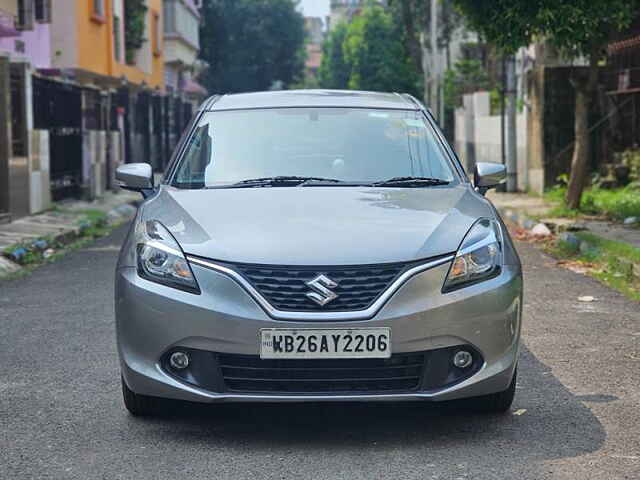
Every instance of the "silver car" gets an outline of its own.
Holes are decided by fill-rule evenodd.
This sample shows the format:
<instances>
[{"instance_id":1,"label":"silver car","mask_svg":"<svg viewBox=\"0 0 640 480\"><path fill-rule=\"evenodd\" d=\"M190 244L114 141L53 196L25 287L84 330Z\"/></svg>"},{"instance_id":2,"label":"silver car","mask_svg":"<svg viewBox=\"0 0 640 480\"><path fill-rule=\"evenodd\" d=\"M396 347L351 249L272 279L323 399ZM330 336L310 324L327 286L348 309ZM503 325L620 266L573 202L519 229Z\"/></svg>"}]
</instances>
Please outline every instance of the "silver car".
<instances>
[{"instance_id":1,"label":"silver car","mask_svg":"<svg viewBox=\"0 0 640 480\"><path fill-rule=\"evenodd\" d=\"M124 188L141 191L145 197L121 250L116 272L115 309L124 401L132 415L158 414L167 404L160 399L209 402L393 401L470 399L469 406L486 412L508 411L514 397L522 310L522 277L520 261L505 226L484 193L505 178L503 165L477 163L472 184L428 110L410 95L346 91L287 91L216 96L203 103L181 140L162 182L155 187L149 164L130 164L119 167L116 175Z\"/></svg>"}]
</instances>

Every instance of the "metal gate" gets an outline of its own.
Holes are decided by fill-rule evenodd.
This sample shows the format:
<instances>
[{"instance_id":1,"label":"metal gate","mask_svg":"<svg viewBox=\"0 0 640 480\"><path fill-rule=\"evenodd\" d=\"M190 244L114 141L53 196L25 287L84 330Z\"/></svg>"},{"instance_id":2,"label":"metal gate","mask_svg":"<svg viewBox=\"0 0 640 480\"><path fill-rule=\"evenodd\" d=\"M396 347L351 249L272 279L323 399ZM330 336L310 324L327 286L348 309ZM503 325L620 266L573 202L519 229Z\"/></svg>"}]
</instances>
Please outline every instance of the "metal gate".
<instances>
[{"instance_id":1,"label":"metal gate","mask_svg":"<svg viewBox=\"0 0 640 480\"><path fill-rule=\"evenodd\" d=\"M33 96L34 128L49 130L50 146L50 172L52 197L54 201L66 198L80 196L82 183L82 91L78 86L33 76Z\"/></svg>"}]
</instances>

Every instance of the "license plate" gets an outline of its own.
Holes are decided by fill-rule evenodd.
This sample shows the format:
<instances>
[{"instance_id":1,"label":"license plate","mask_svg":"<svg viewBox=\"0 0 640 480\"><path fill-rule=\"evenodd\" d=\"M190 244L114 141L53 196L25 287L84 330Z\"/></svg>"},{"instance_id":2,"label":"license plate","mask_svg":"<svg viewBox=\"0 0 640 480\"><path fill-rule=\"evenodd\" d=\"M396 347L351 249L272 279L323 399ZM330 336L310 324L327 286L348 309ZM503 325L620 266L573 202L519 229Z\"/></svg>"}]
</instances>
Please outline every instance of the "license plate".
<instances>
[{"instance_id":1,"label":"license plate","mask_svg":"<svg viewBox=\"0 0 640 480\"><path fill-rule=\"evenodd\" d=\"M260 358L265 359L300 359L389 358L391 354L391 329L387 327L380 327L376 328L330 329L260 329Z\"/></svg>"}]
</instances>

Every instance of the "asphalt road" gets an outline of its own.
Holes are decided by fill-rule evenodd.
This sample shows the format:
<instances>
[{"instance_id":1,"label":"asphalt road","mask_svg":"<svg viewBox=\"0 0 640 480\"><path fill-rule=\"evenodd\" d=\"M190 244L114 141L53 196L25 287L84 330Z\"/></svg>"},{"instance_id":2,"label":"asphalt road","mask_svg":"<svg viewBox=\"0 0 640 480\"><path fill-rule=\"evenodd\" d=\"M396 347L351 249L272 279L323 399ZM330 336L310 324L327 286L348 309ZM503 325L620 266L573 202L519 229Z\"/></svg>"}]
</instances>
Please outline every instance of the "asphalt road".
<instances>
[{"instance_id":1,"label":"asphalt road","mask_svg":"<svg viewBox=\"0 0 640 480\"><path fill-rule=\"evenodd\" d=\"M586 277L554 266L552 261L528 244L518 245L526 272L525 327L517 395L512 413L502 416L480 416L451 408L414 404L229 405L184 407L165 419L138 419L128 415L122 406L114 334L112 295L113 268L124 228L88 248L74 253L24 279L0 282L0 479L167 479L454 479L640 479L640 306ZM576 301L581 294L597 297L593 304Z\"/></svg>"}]
</instances>

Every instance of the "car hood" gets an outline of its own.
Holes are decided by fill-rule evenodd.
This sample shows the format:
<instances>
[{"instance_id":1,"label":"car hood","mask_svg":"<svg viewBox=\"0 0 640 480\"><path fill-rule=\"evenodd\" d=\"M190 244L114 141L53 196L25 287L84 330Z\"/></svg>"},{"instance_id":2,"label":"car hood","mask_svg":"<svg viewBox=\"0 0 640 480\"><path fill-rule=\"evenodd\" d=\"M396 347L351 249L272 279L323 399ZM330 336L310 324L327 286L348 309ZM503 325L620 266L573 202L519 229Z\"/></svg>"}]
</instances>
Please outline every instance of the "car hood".
<instances>
[{"instance_id":1,"label":"car hood","mask_svg":"<svg viewBox=\"0 0 640 480\"><path fill-rule=\"evenodd\" d=\"M488 201L474 192L467 184L448 187L410 188L334 187L297 187L185 190L164 186L156 196L144 205L142 218L159 220L172 232L185 253L223 261L247 263L288 265L323 265L368 264L412 261L454 252L473 223L480 217L494 217L493 211Z\"/></svg>"}]
</instances>

